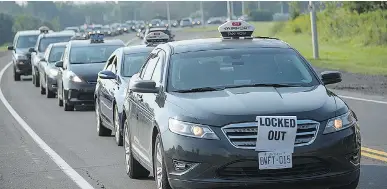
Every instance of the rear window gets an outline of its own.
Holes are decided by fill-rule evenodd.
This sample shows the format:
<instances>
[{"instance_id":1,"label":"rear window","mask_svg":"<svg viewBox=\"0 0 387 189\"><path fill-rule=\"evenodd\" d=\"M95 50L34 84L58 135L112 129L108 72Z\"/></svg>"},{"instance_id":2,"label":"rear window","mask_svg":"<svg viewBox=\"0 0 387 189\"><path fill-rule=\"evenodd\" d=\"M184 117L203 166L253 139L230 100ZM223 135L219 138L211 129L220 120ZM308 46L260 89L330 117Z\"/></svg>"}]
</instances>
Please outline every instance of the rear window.
<instances>
[{"instance_id":1,"label":"rear window","mask_svg":"<svg viewBox=\"0 0 387 189\"><path fill-rule=\"evenodd\" d=\"M37 41L38 37L38 35L20 35L18 38L15 46L17 47L15 48L29 48L34 47Z\"/></svg>"},{"instance_id":2,"label":"rear window","mask_svg":"<svg viewBox=\"0 0 387 189\"><path fill-rule=\"evenodd\" d=\"M168 90L172 91L206 87L223 87L240 85L261 84L285 84L305 86L313 86L319 84L317 80L305 61L292 49L266 48L253 48L251 49L229 49L189 52L176 54L171 57L171 62L169 70Z\"/></svg>"},{"instance_id":3,"label":"rear window","mask_svg":"<svg viewBox=\"0 0 387 189\"><path fill-rule=\"evenodd\" d=\"M72 36L64 36L60 37L49 37L41 38L38 48L39 53L40 52L44 52L50 44L55 43L63 42L67 42L70 41L70 40Z\"/></svg>"},{"instance_id":4,"label":"rear window","mask_svg":"<svg viewBox=\"0 0 387 189\"><path fill-rule=\"evenodd\" d=\"M72 47L70 51L70 64L80 64L99 63L103 63L107 61L107 60L114 51L119 48L123 46L119 45L92 45L87 47L83 46L76 47Z\"/></svg>"},{"instance_id":5,"label":"rear window","mask_svg":"<svg viewBox=\"0 0 387 189\"><path fill-rule=\"evenodd\" d=\"M124 58L122 68L121 75L125 77L130 77L137 73L145 62L145 60L151 51L150 49L149 52L143 53L130 54L124 55Z\"/></svg>"},{"instance_id":6,"label":"rear window","mask_svg":"<svg viewBox=\"0 0 387 189\"><path fill-rule=\"evenodd\" d=\"M61 60L63 53L65 49L65 46L55 46L51 48L50 54L48 60L49 63L53 63Z\"/></svg>"}]
</instances>

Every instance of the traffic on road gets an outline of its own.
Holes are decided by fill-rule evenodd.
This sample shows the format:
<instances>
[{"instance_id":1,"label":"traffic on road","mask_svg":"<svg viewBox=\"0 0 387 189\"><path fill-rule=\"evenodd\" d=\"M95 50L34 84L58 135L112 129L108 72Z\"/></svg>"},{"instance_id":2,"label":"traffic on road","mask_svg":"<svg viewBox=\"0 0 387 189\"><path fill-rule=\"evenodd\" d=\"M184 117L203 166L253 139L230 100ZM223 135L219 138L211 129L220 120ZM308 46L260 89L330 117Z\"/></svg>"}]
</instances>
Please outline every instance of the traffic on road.
<instances>
[{"instance_id":1,"label":"traffic on road","mask_svg":"<svg viewBox=\"0 0 387 189\"><path fill-rule=\"evenodd\" d=\"M329 86L339 83L344 79L339 71L325 71L317 73L312 64L294 47L278 38L262 37L253 37L254 26L243 20L224 20L220 18L211 18L208 23L218 24L218 38L199 38L200 34L188 34L175 28L204 24L199 19L184 18L180 22L155 19L148 22L134 20L121 23L75 27L68 27L62 31L52 31L46 27L16 33L14 43L8 47L13 56L4 58L0 74L0 99L5 106L0 109L2 115L7 115L4 125L15 125L22 134L21 150L14 153L29 155L38 167L43 167L42 161L50 174L45 175L44 170L32 171L45 184L37 183L28 187L22 185L4 184L4 188L110 188L184 189L219 188L239 188L372 189L387 188L387 184L384 178L387 173L387 143L372 142L371 138L377 131L368 128L374 125L380 126L385 123L386 101L341 91L330 90ZM20 169L25 169L18 163L27 164L28 160L9 158L10 164ZM25 76L32 77L33 86L27 84ZM15 128L3 128L5 133L13 133ZM130 36L131 43L127 43L122 36ZM25 150L34 146L35 154ZM381 128L380 139L384 136L385 128ZM33 177L19 182L28 183Z\"/></svg>"}]
</instances>

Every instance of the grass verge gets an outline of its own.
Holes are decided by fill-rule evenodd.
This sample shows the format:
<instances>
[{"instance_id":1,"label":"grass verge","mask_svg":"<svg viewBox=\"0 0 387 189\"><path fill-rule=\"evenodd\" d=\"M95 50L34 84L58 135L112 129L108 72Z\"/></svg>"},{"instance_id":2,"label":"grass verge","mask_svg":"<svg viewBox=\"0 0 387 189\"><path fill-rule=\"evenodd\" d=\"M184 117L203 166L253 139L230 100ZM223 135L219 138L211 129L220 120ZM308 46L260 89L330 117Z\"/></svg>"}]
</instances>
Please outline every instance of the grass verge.
<instances>
[{"instance_id":1,"label":"grass verge","mask_svg":"<svg viewBox=\"0 0 387 189\"><path fill-rule=\"evenodd\" d=\"M315 66L322 68L347 71L348 72L375 75L387 75L387 46L368 46L358 45L340 42L336 43L331 41L319 41L319 51L320 59L317 60L313 59L313 53L311 36L307 34L295 34L287 32L281 32L275 35L275 36L288 43L299 51ZM253 22L255 29L254 36L271 36L272 27L275 27L275 24L271 22ZM191 31L200 32L209 31L216 31L218 26L211 26L206 28L190 28L186 30ZM219 33L215 32L211 32L205 37L220 37Z\"/></svg>"},{"instance_id":2,"label":"grass verge","mask_svg":"<svg viewBox=\"0 0 387 189\"><path fill-rule=\"evenodd\" d=\"M7 45L4 45L0 46L0 51L3 52L1 51L6 51L7 49Z\"/></svg>"}]
</instances>

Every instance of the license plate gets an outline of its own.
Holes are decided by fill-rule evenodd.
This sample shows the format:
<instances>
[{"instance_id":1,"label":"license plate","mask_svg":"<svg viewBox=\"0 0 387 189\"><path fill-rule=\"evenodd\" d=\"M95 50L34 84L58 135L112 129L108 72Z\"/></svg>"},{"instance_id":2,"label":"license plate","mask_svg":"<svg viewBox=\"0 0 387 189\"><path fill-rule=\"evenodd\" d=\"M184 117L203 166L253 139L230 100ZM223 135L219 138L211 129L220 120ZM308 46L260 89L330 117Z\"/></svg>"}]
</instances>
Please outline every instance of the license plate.
<instances>
[{"instance_id":1,"label":"license plate","mask_svg":"<svg viewBox=\"0 0 387 189\"><path fill-rule=\"evenodd\" d=\"M292 168L292 153L288 152L260 152L258 154L259 170L274 169L281 169Z\"/></svg>"}]
</instances>

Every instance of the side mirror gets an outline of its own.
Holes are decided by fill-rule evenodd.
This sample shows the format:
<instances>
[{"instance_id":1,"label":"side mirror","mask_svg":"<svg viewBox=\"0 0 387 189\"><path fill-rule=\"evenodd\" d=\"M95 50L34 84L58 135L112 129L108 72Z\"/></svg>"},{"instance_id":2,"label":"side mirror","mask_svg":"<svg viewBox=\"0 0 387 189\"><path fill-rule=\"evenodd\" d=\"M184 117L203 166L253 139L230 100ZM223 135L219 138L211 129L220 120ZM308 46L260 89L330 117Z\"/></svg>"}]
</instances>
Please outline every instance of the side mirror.
<instances>
[{"instance_id":1,"label":"side mirror","mask_svg":"<svg viewBox=\"0 0 387 189\"><path fill-rule=\"evenodd\" d=\"M113 72L108 70L103 70L105 71L101 71L98 73L98 77L101 79L115 79L116 77L116 76Z\"/></svg>"},{"instance_id":2,"label":"side mirror","mask_svg":"<svg viewBox=\"0 0 387 189\"><path fill-rule=\"evenodd\" d=\"M341 73L337 71L325 71L321 73L321 78L323 82L325 85L338 83L342 81Z\"/></svg>"},{"instance_id":3,"label":"side mirror","mask_svg":"<svg viewBox=\"0 0 387 189\"><path fill-rule=\"evenodd\" d=\"M35 50L34 48L29 48L29 52L31 53L36 51Z\"/></svg>"},{"instance_id":4,"label":"side mirror","mask_svg":"<svg viewBox=\"0 0 387 189\"><path fill-rule=\"evenodd\" d=\"M130 86L130 90L134 91L132 92L145 93L157 93L159 92L159 88L157 87L155 82L151 80L137 80L139 81L134 81L133 85Z\"/></svg>"},{"instance_id":5,"label":"side mirror","mask_svg":"<svg viewBox=\"0 0 387 189\"><path fill-rule=\"evenodd\" d=\"M63 61L59 61L55 63L55 67L62 68L63 68Z\"/></svg>"},{"instance_id":6,"label":"side mirror","mask_svg":"<svg viewBox=\"0 0 387 189\"><path fill-rule=\"evenodd\" d=\"M14 47L12 46L8 46L7 49L10 50L14 50Z\"/></svg>"}]
</instances>

